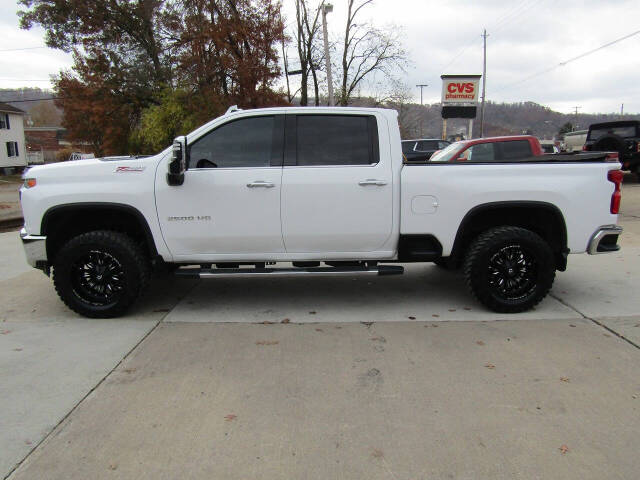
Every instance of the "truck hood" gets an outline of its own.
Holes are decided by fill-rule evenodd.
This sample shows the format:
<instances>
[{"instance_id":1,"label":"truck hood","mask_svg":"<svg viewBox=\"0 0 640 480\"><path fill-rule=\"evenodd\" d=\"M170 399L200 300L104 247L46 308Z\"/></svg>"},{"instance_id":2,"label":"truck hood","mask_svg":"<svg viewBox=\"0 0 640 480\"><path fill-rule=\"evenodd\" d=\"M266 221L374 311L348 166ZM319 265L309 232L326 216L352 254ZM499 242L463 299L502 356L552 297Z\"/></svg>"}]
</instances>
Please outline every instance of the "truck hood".
<instances>
[{"instance_id":1,"label":"truck hood","mask_svg":"<svg viewBox=\"0 0 640 480\"><path fill-rule=\"evenodd\" d=\"M77 160L61 162L44 165L33 166L24 172L23 178L52 179L64 179L68 181L75 179L88 179L92 177L114 174L139 174L154 168L158 161L171 151L168 149L159 154L152 156L118 156Z\"/></svg>"}]
</instances>

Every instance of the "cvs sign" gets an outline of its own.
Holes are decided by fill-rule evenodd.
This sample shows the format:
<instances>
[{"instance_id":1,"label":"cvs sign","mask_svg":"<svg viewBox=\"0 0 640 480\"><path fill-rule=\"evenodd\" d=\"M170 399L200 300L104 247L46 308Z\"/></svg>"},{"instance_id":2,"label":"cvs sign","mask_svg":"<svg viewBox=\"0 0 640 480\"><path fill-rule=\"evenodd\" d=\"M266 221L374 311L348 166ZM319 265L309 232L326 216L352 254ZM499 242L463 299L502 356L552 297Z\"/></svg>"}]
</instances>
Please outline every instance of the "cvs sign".
<instances>
[{"instance_id":1,"label":"cvs sign","mask_svg":"<svg viewBox=\"0 0 640 480\"><path fill-rule=\"evenodd\" d=\"M443 82L442 95L442 105L453 104L459 104L476 105L478 101L478 96L480 75L468 75L464 76L458 75L442 75Z\"/></svg>"}]
</instances>

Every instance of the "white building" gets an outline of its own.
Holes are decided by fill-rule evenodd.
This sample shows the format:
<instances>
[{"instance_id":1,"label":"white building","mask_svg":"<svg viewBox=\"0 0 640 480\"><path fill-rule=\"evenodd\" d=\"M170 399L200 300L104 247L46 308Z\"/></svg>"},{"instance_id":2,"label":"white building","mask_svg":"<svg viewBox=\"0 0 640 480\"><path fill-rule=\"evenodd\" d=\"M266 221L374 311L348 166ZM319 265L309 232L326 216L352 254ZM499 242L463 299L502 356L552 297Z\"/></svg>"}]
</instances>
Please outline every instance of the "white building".
<instances>
[{"instance_id":1,"label":"white building","mask_svg":"<svg viewBox=\"0 0 640 480\"><path fill-rule=\"evenodd\" d=\"M27 163L23 122L24 111L5 103L0 102L0 168L11 167L25 167Z\"/></svg>"}]
</instances>

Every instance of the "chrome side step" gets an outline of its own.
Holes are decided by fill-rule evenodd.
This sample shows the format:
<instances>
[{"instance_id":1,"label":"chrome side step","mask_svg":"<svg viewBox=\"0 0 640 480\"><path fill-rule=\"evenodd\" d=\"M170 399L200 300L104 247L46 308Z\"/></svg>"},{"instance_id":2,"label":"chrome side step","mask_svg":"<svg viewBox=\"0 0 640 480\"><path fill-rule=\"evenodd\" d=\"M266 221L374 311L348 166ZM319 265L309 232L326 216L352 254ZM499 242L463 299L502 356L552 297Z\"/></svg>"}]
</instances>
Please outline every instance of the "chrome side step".
<instances>
[{"instance_id":1,"label":"chrome side step","mask_svg":"<svg viewBox=\"0 0 640 480\"><path fill-rule=\"evenodd\" d=\"M174 273L178 276L206 278L225 277L254 277L285 276L289 275L294 276L302 275L315 276L339 276L360 274L377 275L396 275L404 273L404 267L398 266L379 265L374 267L324 267L302 268L217 268L213 269L191 268L180 268Z\"/></svg>"}]
</instances>

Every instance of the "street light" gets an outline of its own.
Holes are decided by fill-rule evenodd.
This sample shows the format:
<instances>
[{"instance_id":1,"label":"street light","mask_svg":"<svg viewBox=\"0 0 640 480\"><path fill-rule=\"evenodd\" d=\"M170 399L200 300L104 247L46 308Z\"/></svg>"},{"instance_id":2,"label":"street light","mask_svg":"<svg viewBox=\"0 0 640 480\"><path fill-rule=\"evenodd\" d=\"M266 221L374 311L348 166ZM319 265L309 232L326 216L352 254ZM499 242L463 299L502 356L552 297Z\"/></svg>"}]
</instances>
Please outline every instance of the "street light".
<instances>
[{"instance_id":1,"label":"street light","mask_svg":"<svg viewBox=\"0 0 640 480\"><path fill-rule=\"evenodd\" d=\"M328 100L329 106L334 106L334 99L332 79L331 65L328 42L328 37L326 15L332 12L333 8L332 4L327 3L326 5L323 1L320 7L322 10L323 34L324 40L324 50L326 62L327 75L328 87Z\"/></svg>"}]
</instances>

